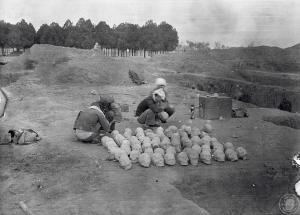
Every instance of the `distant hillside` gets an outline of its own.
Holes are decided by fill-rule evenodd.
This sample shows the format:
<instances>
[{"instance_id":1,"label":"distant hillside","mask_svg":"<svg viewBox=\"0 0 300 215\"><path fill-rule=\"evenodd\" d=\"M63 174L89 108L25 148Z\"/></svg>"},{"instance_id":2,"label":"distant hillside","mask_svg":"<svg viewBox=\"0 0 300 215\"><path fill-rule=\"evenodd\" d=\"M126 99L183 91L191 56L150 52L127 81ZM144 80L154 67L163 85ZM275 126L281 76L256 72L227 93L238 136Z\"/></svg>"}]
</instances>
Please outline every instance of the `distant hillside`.
<instances>
[{"instance_id":1,"label":"distant hillside","mask_svg":"<svg viewBox=\"0 0 300 215\"><path fill-rule=\"evenodd\" d=\"M238 48L234 48L219 50L212 50L212 55L216 60L221 61L235 70L258 70L272 72L279 72L286 73L293 72L291 73L300 72L300 66L298 61L299 59L299 48L297 51L293 48L294 49L282 49L277 47L259 46L257 47Z\"/></svg>"},{"instance_id":2,"label":"distant hillside","mask_svg":"<svg viewBox=\"0 0 300 215\"><path fill-rule=\"evenodd\" d=\"M296 44L298 45L295 45L291 47L285 49L285 50L289 55L290 57L295 59L299 65L300 61L300 44Z\"/></svg>"},{"instance_id":3,"label":"distant hillside","mask_svg":"<svg viewBox=\"0 0 300 215\"><path fill-rule=\"evenodd\" d=\"M287 48L284 50L300 50L300 43L298 44L297 44L293 46Z\"/></svg>"},{"instance_id":4,"label":"distant hillside","mask_svg":"<svg viewBox=\"0 0 300 215\"><path fill-rule=\"evenodd\" d=\"M183 74L196 74L202 77L202 79L209 78L228 79L262 85L277 87L282 87L287 89L300 91L300 74L300 64L296 60L297 55L293 54L288 50L275 47L259 46L261 47L236 48L213 50L209 53L203 53L199 51L190 51L180 52L159 56L155 56L152 61L159 67L165 68L176 73Z\"/></svg>"},{"instance_id":5,"label":"distant hillside","mask_svg":"<svg viewBox=\"0 0 300 215\"><path fill-rule=\"evenodd\" d=\"M180 54L169 56L162 56L158 61L163 65L168 65L177 71L181 72L185 72L207 74L215 76L215 75L223 77L235 78L239 79L236 74L231 74L232 71L237 71L240 73L246 71L251 70L275 73L300 73L300 44L287 49L283 49L276 47L261 46L255 47L243 47L224 49L214 49L207 53L202 53L199 51L191 51L180 52Z\"/></svg>"}]
</instances>

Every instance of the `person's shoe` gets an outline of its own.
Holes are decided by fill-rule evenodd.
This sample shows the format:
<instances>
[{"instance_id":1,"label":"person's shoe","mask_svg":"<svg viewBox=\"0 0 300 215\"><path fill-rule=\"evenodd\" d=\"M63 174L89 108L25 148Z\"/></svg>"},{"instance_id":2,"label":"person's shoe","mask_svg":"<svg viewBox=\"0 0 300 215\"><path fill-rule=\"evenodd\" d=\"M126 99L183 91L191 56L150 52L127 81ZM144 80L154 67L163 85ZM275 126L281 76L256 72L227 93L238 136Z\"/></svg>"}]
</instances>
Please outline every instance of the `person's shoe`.
<instances>
[{"instance_id":1,"label":"person's shoe","mask_svg":"<svg viewBox=\"0 0 300 215\"><path fill-rule=\"evenodd\" d=\"M149 125L150 128L155 128L160 127L160 124L156 123L157 124Z\"/></svg>"},{"instance_id":2,"label":"person's shoe","mask_svg":"<svg viewBox=\"0 0 300 215\"><path fill-rule=\"evenodd\" d=\"M115 126L116 122L113 122L110 127L111 132L112 131L115 130Z\"/></svg>"},{"instance_id":3,"label":"person's shoe","mask_svg":"<svg viewBox=\"0 0 300 215\"><path fill-rule=\"evenodd\" d=\"M154 129L158 127L160 127L160 125L158 124L149 125L147 124L143 124L142 127L144 130L149 129L153 130Z\"/></svg>"},{"instance_id":4,"label":"person's shoe","mask_svg":"<svg viewBox=\"0 0 300 215\"><path fill-rule=\"evenodd\" d=\"M102 142L97 139L93 139L90 143L91 144L98 144Z\"/></svg>"},{"instance_id":5,"label":"person's shoe","mask_svg":"<svg viewBox=\"0 0 300 215\"><path fill-rule=\"evenodd\" d=\"M151 129L151 128L149 125L143 124L140 126L144 129L142 130Z\"/></svg>"}]
</instances>

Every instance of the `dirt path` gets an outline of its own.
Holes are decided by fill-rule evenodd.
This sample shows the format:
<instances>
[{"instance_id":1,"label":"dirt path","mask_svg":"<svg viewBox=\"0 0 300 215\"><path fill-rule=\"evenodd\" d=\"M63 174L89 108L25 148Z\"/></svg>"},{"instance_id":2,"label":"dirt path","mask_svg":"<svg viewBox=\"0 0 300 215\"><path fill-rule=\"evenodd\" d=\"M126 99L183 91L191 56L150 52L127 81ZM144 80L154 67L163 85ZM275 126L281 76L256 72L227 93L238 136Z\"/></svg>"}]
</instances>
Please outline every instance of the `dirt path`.
<instances>
[{"instance_id":1,"label":"dirt path","mask_svg":"<svg viewBox=\"0 0 300 215\"><path fill-rule=\"evenodd\" d=\"M127 86L110 87L72 86L43 86L38 79L31 75L15 83L7 88L13 98L8 108L8 117L1 121L2 133L11 128L24 127L36 129L43 138L40 143L26 146L0 146L1 164L0 180L1 184L1 214L22 214L17 204L20 201L24 201L34 214L176 214L207 214L206 210L212 214L279 214L278 201L283 194L293 192L293 184L299 177L297 169L291 168L289 159L296 152L300 150L299 141L299 130L274 125L260 120L263 115L269 113L272 109L254 108L249 108L250 118L246 119L234 119L223 121L212 121L215 136L222 141L229 141L247 148L250 160L233 163L214 163L209 166L202 164L196 167L182 167L178 166L159 168L153 167L146 169L134 164L132 170L126 171L120 168L117 163L106 161L107 151L101 146L78 143L72 135L72 128L73 122L79 110L98 98L89 92L93 89L103 93L112 93L118 102L130 104L130 113L124 113L125 120L116 126L118 130L123 131L125 127L137 128L138 124L133 116L133 112L139 100L148 94L152 86L146 85L137 87ZM193 91L173 85L168 88L172 102L176 105L177 112L170 122L166 125L188 123L189 105L193 100ZM193 126L202 126L205 121L197 119L192 122Z\"/></svg>"}]
</instances>

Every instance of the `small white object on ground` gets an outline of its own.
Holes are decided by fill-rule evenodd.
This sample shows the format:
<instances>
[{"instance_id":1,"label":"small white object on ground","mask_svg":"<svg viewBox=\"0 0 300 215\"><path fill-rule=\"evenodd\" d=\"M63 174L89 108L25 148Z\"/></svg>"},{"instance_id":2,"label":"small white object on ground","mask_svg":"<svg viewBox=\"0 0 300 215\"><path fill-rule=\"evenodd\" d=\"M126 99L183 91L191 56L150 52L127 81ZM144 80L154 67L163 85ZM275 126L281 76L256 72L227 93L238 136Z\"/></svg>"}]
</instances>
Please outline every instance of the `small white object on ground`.
<instances>
[{"instance_id":1,"label":"small white object on ground","mask_svg":"<svg viewBox=\"0 0 300 215\"><path fill-rule=\"evenodd\" d=\"M213 151L220 150L218 151L223 151L224 153L224 148L223 144L222 144L218 142L212 142Z\"/></svg>"},{"instance_id":2,"label":"small white object on ground","mask_svg":"<svg viewBox=\"0 0 300 215\"><path fill-rule=\"evenodd\" d=\"M225 153L226 159L233 162L233 161L237 161L238 159L238 158L237 154L233 148L229 148L225 150Z\"/></svg>"},{"instance_id":3,"label":"small white object on ground","mask_svg":"<svg viewBox=\"0 0 300 215\"><path fill-rule=\"evenodd\" d=\"M152 160L152 161L155 166L162 167L164 166L164 159L163 155L162 155L159 153L153 153L152 158L151 156Z\"/></svg>"},{"instance_id":4,"label":"small white object on ground","mask_svg":"<svg viewBox=\"0 0 300 215\"><path fill-rule=\"evenodd\" d=\"M187 153L183 151L183 152L178 153L177 155L177 159L180 165L185 166L189 165L188 164L189 159Z\"/></svg>"},{"instance_id":5,"label":"small white object on ground","mask_svg":"<svg viewBox=\"0 0 300 215\"><path fill-rule=\"evenodd\" d=\"M180 137L179 133L173 133L171 139L171 145L175 147L176 152L180 152L181 150L181 144Z\"/></svg>"},{"instance_id":6,"label":"small white object on ground","mask_svg":"<svg viewBox=\"0 0 300 215\"><path fill-rule=\"evenodd\" d=\"M126 140L126 138L122 135L119 133L115 135L114 139L115 141L118 145L119 146L121 146L123 140Z\"/></svg>"},{"instance_id":7,"label":"small white object on ground","mask_svg":"<svg viewBox=\"0 0 300 215\"><path fill-rule=\"evenodd\" d=\"M127 155L127 153L123 150L118 147L114 147L114 148L109 149L109 153L113 155L115 160L119 161L121 156L124 154Z\"/></svg>"},{"instance_id":8,"label":"small white object on ground","mask_svg":"<svg viewBox=\"0 0 300 215\"><path fill-rule=\"evenodd\" d=\"M197 154L200 154L202 149L201 148L199 145L196 144L192 146L192 149L197 152L199 153Z\"/></svg>"},{"instance_id":9,"label":"small white object on ground","mask_svg":"<svg viewBox=\"0 0 300 215\"><path fill-rule=\"evenodd\" d=\"M149 154L145 153L142 154L141 153L138 160L141 166L144 167L149 167L151 162L151 158L150 158Z\"/></svg>"},{"instance_id":10,"label":"small white object on ground","mask_svg":"<svg viewBox=\"0 0 300 215\"><path fill-rule=\"evenodd\" d=\"M207 144L201 146L202 150L203 151L207 151L211 153L211 150L210 145L205 145Z\"/></svg>"},{"instance_id":11,"label":"small white object on ground","mask_svg":"<svg viewBox=\"0 0 300 215\"><path fill-rule=\"evenodd\" d=\"M224 146L224 148L225 150L230 149L234 149L234 147L232 143L231 142L227 142L223 144Z\"/></svg>"},{"instance_id":12,"label":"small white object on ground","mask_svg":"<svg viewBox=\"0 0 300 215\"><path fill-rule=\"evenodd\" d=\"M247 152L245 148L241 147L237 147L236 150L238 158L245 160L247 159Z\"/></svg>"},{"instance_id":13,"label":"small white object on ground","mask_svg":"<svg viewBox=\"0 0 300 215\"><path fill-rule=\"evenodd\" d=\"M133 150L131 151L129 156L132 162L133 163L137 163L138 161L138 160L140 153L138 150Z\"/></svg>"},{"instance_id":14,"label":"small white object on ground","mask_svg":"<svg viewBox=\"0 0 300 215\"><path fill-rule=\"evenodd\" d=\"M191 141L193 146L196 145L197 145L201 146L201 140L199 136L192 136Z\"/></svg>"},{"instance_id":15,"label":"small white object on ground","mask_svg":"<svg viewBox=\"0 0 300 215\"><path fill-rule=\"evenodd\" d=\"M92 90L89 92L93 95L97 95L98 94L96 90Z\"/></svg>"},{"instance_id":16,"label":"small white object on ground","mask_svg":"<svg viewBox=\"0 0 300 215\"><path fill-rule=\"evenodd\" d=\"M176 150L175 147L171 146L170 146L166 149L166 153L169 153L176 154Z\"/></svg>"},{"instance_id":17,"label":"small white object on ground","mask_svg":"<svg viewBox=\"0 0 300 215\"><path fill-rule=\"evenodd\" d=\"M204 163L210 165L211 163L211 152L207 150L203 150L203 148L200 154L200 160Z\"/></svg>"},{"instance_id":18,"label":"small white object on ground","mask_svg":"<svg viewBox=\"0 0 300 215\"><path fill-rule=\"evenodd\" d=\"M165 138L164 136L160 143L160 147L166 150L170 145L171 147L171 142L169 138L165 136Z\"/></svg>"},{"instance_id":19,"label":"small white object on ground","mask_svg":"<svg viewBox=\"0 0 300 215\"><path fill-rule=\"evenodd\" d=\"M144 153L148 153L150 157L152 156L154 152L153 151L152 147L148 147L144 149Z\"/></svg>"},{"instance_id":20,"label":"small white object on ground","mask_svg":"<svg viewBox=\"0 0 300 215\"><path fill-rule=\"evenodd\" d=\"M213 156L214 160L218 161L219 162L224 162L225 160L225 155L223 150L220 150L218 149L213 152Z\"/></svg>"},{"instance_id":21,"label":"small white object on ground","mask_svg":"<svg viewBox=\"0 0 300 215\"><path fill-rule=\"evenodd\" d=\"M161 127L160 127L156 128L155 134L156 133L161 139L164 135L165 137L164 131L165 130Z\"/></svg>"},{"instance_id":22,"label":"small white object on ground","mask_svg":"<svg viewBox=\"0 0 300 215\"><path fill-rule=\"evenodd\" d=\"M296 193L298 196L299 198L300 196L300 179L295 185L295 189Z\"/></svg>"},{"instance_id":23,"label":"small white object on ground","mask_svg":"<svg viewBox=\"0 0 300 215\"><path fill-rule=\"evenodd\" d=\"M120 148L126 152L128 156L130 154L131 150L130 144L129 140L126 139L122 141L121 144Z\"/></svg>"},{"instance_id":24,"label":"small white object on ground","mask_svg":"<svg viewBox=\"0 0 300 215\"><path fill-rule=\"evenodd\" d=\"M26 215L33 215L33 214L27 206L23 201L20 201L19 204L20 207Z\"/></svg>"},{"instance_id":25,"label":"small white object on ground","mask_svg":"<svg viewBox=\"0 0 300 215\"><path fill-rule=\"evenodd\" d=\"M168 127L168 130L173 131L171 132L176 133L178 129L176 126L172 125Z\"/></svg>"},{"instance_id":26,"label":"small white object on ground","mask_svg":"<svg viewBox=\"0 0 300 215\"><path fill-rule=\"evenodd\" d=\"M191 136L199 136L201 133L200 129L196 127L192 127L191 134Z\"/></svg>"},{"instance_id":27,"label":"small white object on ground","mask_svg":"<svg viewBox=\"0 0 300 215\"><path fill-rule=\"evenodd\" d=\"M160 148L156 148L155 150L154 148L154 153L158 153L164 156L165 152L164 149Z\"/></svg>"},{"instance_id":28,"label":"small white object on ground","mask_svg":"<svg viewBox=\"0 0 300 215\"><path fill-rule=\"evenodd\" d=\"M170 129L168 129L170 128L166 129L164 133L165 135L166 136L170 138L171 138L172 134L177 132L178 131L174 132Z\"/></svg>"},{"instance_id":29,"label":"small white object on ground","mask_svg":"<svg viewBox=\"0 0 300 215\"><path fill-rule=\"evenodd\" d=\"M199 157L199 153L196 151L192 149L190 150L188 150L187 153L189 159L191 164L194 166L197 166L198 165Z\"/></svg>"},{"instance_id":30,"label":"small white object on ground","mask_svg":"<svg viewBox=\"0 0 300 215\"><path fill-rule=\"evenodd\" d=\"M160 146L160 138L157 136L156 136L151 140L151 144L153 148L156 148Z\"/></svg>"},{"instance_id":31,"label":"small white object on ground","mask_svg":"<svg viewBox=\"0 0 300 215\"><path fill-rule=\"evenodd\" d=\"M204 123L203 131L207 133L211 133L213 129L211 124L210 123L206 123L205 125Z\"/></svg>"},{"instance_id":32,"label":"small white object on ground","mask_svg":"<svg viewBox=\"0 0 300 215\"><path fill-rule=\"evenodd\" d=\"M171 153L166 153L164 156L165 163L168 165L172 165L171 166L176 164L175 154Z\"/></svg>"},{"instance_id":33,"label":"small white object on ground","mask_svg":"<svg viewBox=\"0 0 300 215\"><path fill-rule=\"evenodd\" d=\"M132 165L131 161L127 155L128 154L122 154L119 160L120 166L126 170L127 170L131 169Z\"/></svg>"},{"instance_id":34,"label":"small white object on ground","mask_svg":"<svg viewBox=\"0 0 300 215\"><path fill-rule=\"evenodd\" d=\"M114 139L116 135L120 133L119 132L118 130L113 130L111 133L111 135Z\"/></svg>"},{"instance_id":35,"label":"small white object on ground","mask_svg":"<svg viewBox=\"0 0 300 215\"><path fill-rule=\"evenodd\" d=\"M151 142L150 141L148 142L149 141L145 142L142 144L142 149L145 151L146 148L152 148Z\"/></svg>"},{"instance_id":36,"label":"small white object on ground","mask_svg":"<svg viewBox=\"0 0 300 215\"><path fill-rule=\"evenodd\" d=\"M130 138L132 135L132 130L130 128L126 128L124 133L124 137L128 139L130 139Z\"/></svg>"},{"instance_id":37,"label":"small white object on ground","mask_svg":"<svg viewBox=\"0 0 300 215\"><path fill-rule=\"evenodd\" d=\"M192 140L187 137L183 137L182 139L181 137L181 142L183 147L190 147L190 149L193 145L192 141L190 141Z\"/></svg>"}]
</instances>

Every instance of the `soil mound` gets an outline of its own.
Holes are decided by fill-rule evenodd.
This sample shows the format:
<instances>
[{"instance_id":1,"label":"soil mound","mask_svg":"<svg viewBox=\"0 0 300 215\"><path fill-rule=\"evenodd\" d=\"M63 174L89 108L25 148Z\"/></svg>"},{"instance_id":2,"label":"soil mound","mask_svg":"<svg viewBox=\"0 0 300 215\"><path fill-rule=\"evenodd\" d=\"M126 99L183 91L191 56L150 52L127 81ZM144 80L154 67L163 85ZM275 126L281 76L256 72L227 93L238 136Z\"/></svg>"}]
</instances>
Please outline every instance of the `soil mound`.
<instances>
[{"instance_id":1,"label":"soil mound","mask_svg":"<svg viewBox=\"0 0 300 215\"><path fill-rule=\"evenodd\" d=\"M104 84L117 85L132 84L128 76L128 71L130 70L139 71L140 67L137 63L130 62L125 58L113 58L104 56L100 53L94 50L87 50L42 44L32 46L21 55L17 57L2 68L2 75L7 74L20 73L20 71L24 71L28 73L29 70L33 71L44 84L89 84L106 85Z\"/></svg>"},{"instance_id":2,"label":"soil mound","mask_svg":"<svg viewBox=\"0 0 300 215\"><path fill-rule=\"evenodd\" d=\"M93 50L84 50L72 48L61 47L57 47L49 45L34 45L30 50L29 57L33 60L37 62L36 71L41 76L41 80L46 81L46 83L65 84L80 83L101 84L99 85L106 84L117 85L130 83L128 76L129 66L124 64L122 59L113 58L101 56L101 55Z\"/></svg>"}]
</instances>

